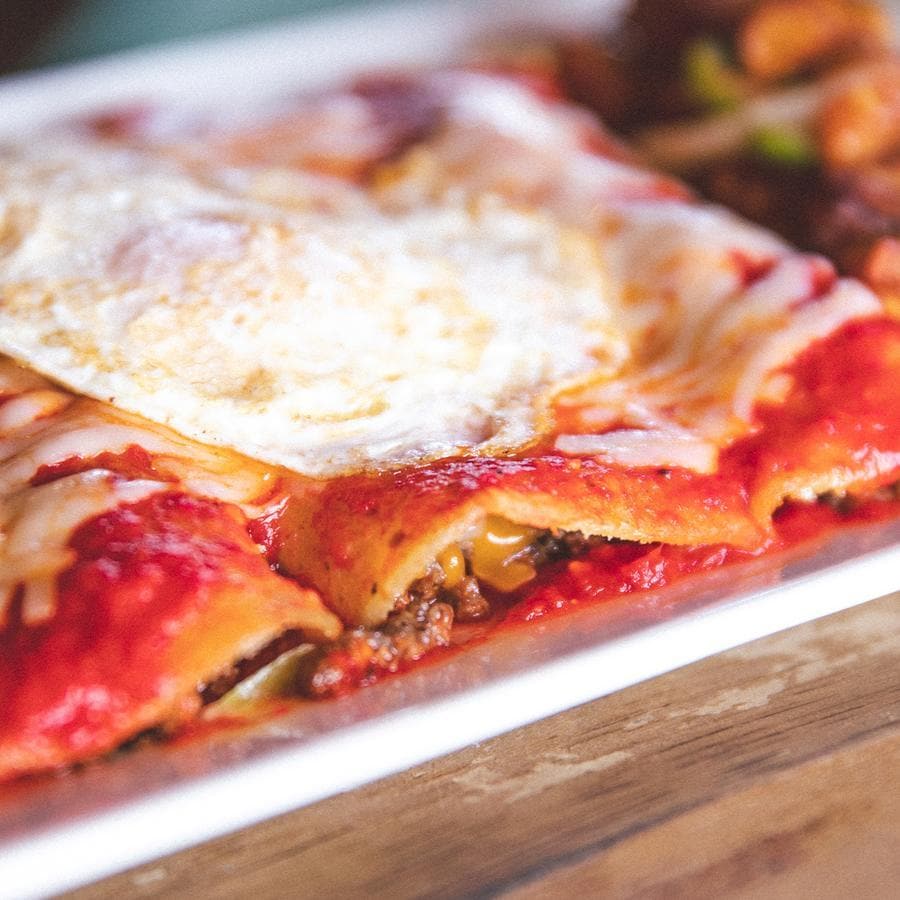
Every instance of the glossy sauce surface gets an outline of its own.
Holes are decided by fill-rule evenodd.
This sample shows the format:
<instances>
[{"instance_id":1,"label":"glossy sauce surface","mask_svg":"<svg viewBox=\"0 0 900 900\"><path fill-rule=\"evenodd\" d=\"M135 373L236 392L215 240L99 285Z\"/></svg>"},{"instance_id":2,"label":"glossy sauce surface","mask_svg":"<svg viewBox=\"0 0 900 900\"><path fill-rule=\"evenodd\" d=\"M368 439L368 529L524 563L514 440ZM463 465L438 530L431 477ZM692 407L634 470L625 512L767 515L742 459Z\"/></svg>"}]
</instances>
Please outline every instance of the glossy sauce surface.
<instances>
[{"instance_id":1,"label":"glossy sauce surface","mask_svg":"<svg viewBox=\"0 0 900 900\"><path fill-rule=\"evenodd\" d=\"M0 694L3 698L3 715L0 721L0 775L39 765L51 766L114 748L123 738L159 722L176 722L198 711L197 683L307 616L311 636L334 636L337 623L318 605L318 598L273 573L247 534L246 521L236 507L167 490L89 520L77 529L69 542L78 559L58 580L56 615L43 625L22 623L14 601L6 628L0 632Z\"/></svg>"},{"instance_id":2,"label":"glossy sauce surface","mask_svg":"<svg viewBox=\"0 0 900 900\"><path fill-rule=\"evenodd\" d=\"M900 362L900 324L875 318L851 324L837 334L812 346L784 371L791 383L784 403L758 407L756 432L724 451L718 473L705 475L683 469L629 469L540 450L520 457L452 460L379 476L357 476L327 485L317 521L330 571L349 571L372 542L382 546L402 541L407 533L427 526L485 492L497 490L509 495L547 497L555 515L569 507L601 506L607 515L626 514L649 528L666 529L676 538L667 542L607 541L578 558L543 566L536 579L507 595L487 589L494 610L490 621L476 626L454 626L453 643L464 643L515 623L527 622L578 607L673 584L692 575L762 556L805 546L842 526L900 515L900 503L885 489L878 499L844 503L784 501L784 497L811 483L815 494L828 494L830 479L852 467L860 496L895 481L900 449L900 411L897 407L895 373ZM346 677L335 681L337 695L378 679L382 674L340 652L332 662ZM713 528L731 539L715 542L690 540L702 528ZM436 660L450 650L436 650L426 658Z\"/></svg>"},{"instance_id":3,"label":"glossy sauce surface","mask_svg":"<svg viewBox=\"0 0 900 900\"><path fill-rule=\"evenodd\" d=\"M693 575L747 561L754 558L809 545L810 549L835 530L857 524L887 520L900 515L900 503L896 500L870 500L844 512L825 503L806 504L790 503L777 512L774 520L775 534L757 551L742 550L722 544L697 547L680 547L662 544L643 545L630 542L611 542L590 550L585 557L550 567L541 573L536 581L514 599L498 623L497 628L532 621L573 610L584 605L611 600L620 595L645 592L673 584Z\"/></svg>"}]
</instances>

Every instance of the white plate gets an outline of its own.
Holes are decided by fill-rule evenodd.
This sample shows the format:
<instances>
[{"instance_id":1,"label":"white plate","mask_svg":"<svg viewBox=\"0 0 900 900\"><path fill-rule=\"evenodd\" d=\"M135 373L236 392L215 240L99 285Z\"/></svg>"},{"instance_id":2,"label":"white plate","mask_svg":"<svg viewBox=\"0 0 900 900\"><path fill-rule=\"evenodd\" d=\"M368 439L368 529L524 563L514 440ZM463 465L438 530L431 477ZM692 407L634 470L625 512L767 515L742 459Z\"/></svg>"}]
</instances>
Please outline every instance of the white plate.
<instances>
[{"instance_id":1,"label":"white plate","mask_svg":"<svg viewBox=\"0 0 900 900\"><path fill-rule=\"evenodd\" d=\"M178 745L151 745L72 774L12 785L0 793L0 896L40 896L75 886L307 804L607 694L748 641L857 605L900 588L900 520L889 524L854 528L837 535L812 555L786 562L772 557L728 568L659 591L630 596L501 634L446 661L386 681L337 701L314 703L241 733L220 733Z\"/></svg>"},{"instance_id":2,"label":"white plate","mask_svg":"<svg viewBox=\"0 0 900 900\"><path fill-rule=\"evenodd\" d=\"M770 558L713 573L664 590L619 600L503 634L451 658L336 701L309 705L254 728L167 746L152 746L59 778L41 778L0 789L0 895L37 896L64 890L317 800L604 695L742 643L876 598L900 587L900 522L847 530L804 558ZM372 8L238 36L119 57L0 82L0 135L19 134L58 117L135 100L236 107L373 68L441 62L460 57L467 46L506 27L542 23L576 23L589 13L596 20L597 1L540 11L541 3L444 3Z\"/></svg>"}]
</instances>

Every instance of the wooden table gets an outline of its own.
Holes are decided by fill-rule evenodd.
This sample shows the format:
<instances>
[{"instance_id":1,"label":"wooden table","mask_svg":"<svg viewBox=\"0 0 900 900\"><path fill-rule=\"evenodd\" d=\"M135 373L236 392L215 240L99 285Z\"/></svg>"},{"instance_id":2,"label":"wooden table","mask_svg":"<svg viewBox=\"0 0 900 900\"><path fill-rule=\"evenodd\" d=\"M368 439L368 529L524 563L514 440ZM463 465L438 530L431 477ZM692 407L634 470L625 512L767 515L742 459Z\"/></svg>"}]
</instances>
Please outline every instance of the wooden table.
<instances>
[{"instance_id":1,"label":"wooden table","mask_svg":"<svg viewBox=\"0 0 900 900\"><path fill-rule=\"evenodd\" d=\"M377 783L118 876L71 895L83 900L118 897L455 897L460 896L697 898L701 897L868 898L900 897L900 593L718 656Z\"/></svg>"}]
</instances>

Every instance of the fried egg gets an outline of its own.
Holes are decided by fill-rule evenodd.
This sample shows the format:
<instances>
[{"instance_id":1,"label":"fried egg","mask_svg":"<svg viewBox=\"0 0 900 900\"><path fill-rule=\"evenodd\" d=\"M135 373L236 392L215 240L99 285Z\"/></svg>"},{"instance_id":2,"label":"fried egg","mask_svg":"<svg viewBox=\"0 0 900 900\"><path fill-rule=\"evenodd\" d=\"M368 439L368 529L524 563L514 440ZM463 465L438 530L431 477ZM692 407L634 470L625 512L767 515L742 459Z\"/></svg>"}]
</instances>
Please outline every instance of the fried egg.
<instances>
[{"instance_id":1,"label":"fried egg","mask_svg":"<svg viewBox=\"0 0 900 900\"><path fill-rule=\"evenodd\" d=\"M170 427L191 438L319 478L472 451L509 452L535 440L549 427L546 411L555 395L574 384L610 377L631 354L596 239L543 213L517 207L494 196L435 200L398 211L383 208L362 189L306 175L293 176L291 197L256 190L253 173L187 167L155 155L72 140L6 148L0 156L0 350L74 390Z\"/></svg>"}]
</instances>

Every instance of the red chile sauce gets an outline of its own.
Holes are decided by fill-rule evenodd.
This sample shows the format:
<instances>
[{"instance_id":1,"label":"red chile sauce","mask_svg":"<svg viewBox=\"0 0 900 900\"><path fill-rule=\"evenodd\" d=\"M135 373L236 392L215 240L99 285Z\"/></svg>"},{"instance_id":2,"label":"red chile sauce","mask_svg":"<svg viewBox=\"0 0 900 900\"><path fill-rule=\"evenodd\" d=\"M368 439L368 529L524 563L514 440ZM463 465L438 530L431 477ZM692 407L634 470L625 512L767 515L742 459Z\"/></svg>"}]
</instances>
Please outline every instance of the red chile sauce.
<instances>
[{"instance_id":1,"label":"red chile sauce","mask_svg":"<svg viewBox=\"0 0 900 900\"><path fill-rule=\"evenodd\" d=\"M702 499L709 514L715 508L745 507L749 490L773 473L798 471L815 464L828 468L850 458L857 462L885 454L896 454L900 441L900 411L897 407L894 374L900 367L900 325L883 319L852 323L840 333L813 346L790 367L796 386L783 405L757 410L760 430L723 453L719 474L714 478L683 471L618 473L638 481L646 501L663 498L674 504L682 494ZM885 496L853 504L787 503L776 512L770 534L755 549L741 549L729 544L687 546L610 540L575 559L562 560L543 567L534 580L511 595L490 597L494 612L488 622L455 627L450 648L434 650L413 665L441 660L460 646L507 629L629 595L651 591L712 570L783 551L805 552L837 529L900 516L900 500ZM101 466L129 478L161 478L150 455L135 446L120 454L103 454L91 460L73 458L39 470L32 481L40 484L86 468ZM485 460L456 460L448 467L435 466L427 481L437 491L444 476L453 475L454 484L467 477L473 490L485 486L498 476ZM277 513L250 526L252 540L270 550L282 540ZM336 693L344 693L377 680L389 672L348 670ZM539 455L534 460L522 459L519 466L545 468L548 483L537 486L553 491L559 467ZM861 489L871 492L897 476L879 476ZM393 489L418 476L414 472L400 476ZM657 493L647 493L659 479L666 483ZM191 524L186 523L186 546L190 545ZM143 561L155 571L153 559Z\"/></svg>"},{"instance_id":2,"label":"red chile sauce","mask_svg":"<svg viewBox=\"0 0 900 900\"><path fill-rule=\"evenodd\" d=\"M8 627L0 633L0 694L4 699L0 739L14 733L23 749L34 748L35 757L50 762L104 750L119 732L120 722L140 714L142 706L171 691L173 679L169 654L183 629L204 615L214 586L242 575L271 578L267 565L252 549L239 515L217 502L169 491L108 512L80 525L69 542L78 559L59 579L57 608L51 624L23 627L18 618L20 597L13 601ZM38 660L41 676L24 678Z\"/></svg>"},{"instance_id":3,"label":"red chile sauce","mask_svg":"<svg viewBox=\"0 0 900 900\"><path fill-rule=\"evenodd\" d=\"M661 496L672 504L744 513L749 496L779 487L783 474L828 471L848 459L861 463L895 457L900 443L900 411L896 404L895 374L900 366L900 325L889 320L875 319L850 324L837 334L812 346L788 369L796 384L783 404L758 409L759 430L727 450L722 457L719 474L714 478L685 471L619 473L640 480L645 492L662 477L667 482ZM708 572L763 556L790 555L809 552L839 529L900 517L900 502L890 490L880 488L898 477L889 467L858 488L871 499L844 502L784 503L776 511L768 534L751 550L728 544L683 546L610 540L579 557L543 566L534 580L510 595L490 594L494 614L484 623L454 626L450 647L434 650L414 663L400 664L399 671L438 661L474 640L480 641L504 630L633 594L641 594ZM446 490L440 476L451 474L456 485L469 478L472 489L491 485L497 476L493 465L475 459L428 467L394 479L393 489L404 488L410 479L426 486L419 496L424 501L432 490ZM333 694L344 694L392 673L348 667ZM549 456L521 460L524 468L548 469L542 489L566 493L558 470ZM352 490L352 499L363 505L373 498L371 492ZM377 502L373 512L384 513Z\"/></svg>"},{"instance_id":4,"label":"red chile sauce","mask_svg":"<svg viewBox=\"0 0 900 900\"><path fill-rule=\"evenodd\" d=\"M900 430L900 410L893 401L897 391L893 375L883 376L900 367L900 344L897 324L884 320L874 320L848 325L841 334L813 346L790 367L798 387L783 407L759 410L765 428L724 455L723 466L735 472L800 467L813 438L819 453L834 450L860 458L874 449L896 448ZM644 592L675 583L693 575L742 562L766 554L809 549L840 528L900 517L900 500L887 497L843 504L787 502L774 513L772 535L757 549L743 550L726 544L687 546L611 541L589 551L583 557L546 566L533 581L507 599L494 628L529 622L627 594ZM802 448L793 439L799 429L805 438ZM882 378L872 374L875 368L882 370Z\"/></svg>"},{"instance_id":5,"label":"red chile sauce","mask_svg":"<svg viewBox=\"0 0 900 900\"><path fill-rule=\"evenodd\" d=\"M612 599L620 595L643 592L671 585L690 576L742 562L764 555L796 549L811 549L835 531L850 525L887 520L900 515L900 500L869 500L844 511L824 503L807 504L787 503L774 516L774 535L758 550L742 550L722 544L693 547L613 541L592 549L583 557L549 566L532 582L512 598L497 626L533 621L567 612L579 607Z\"/></svg>"}]
</instances>

